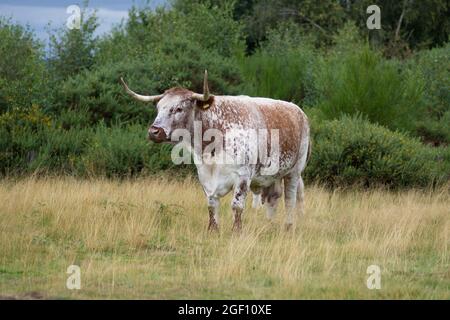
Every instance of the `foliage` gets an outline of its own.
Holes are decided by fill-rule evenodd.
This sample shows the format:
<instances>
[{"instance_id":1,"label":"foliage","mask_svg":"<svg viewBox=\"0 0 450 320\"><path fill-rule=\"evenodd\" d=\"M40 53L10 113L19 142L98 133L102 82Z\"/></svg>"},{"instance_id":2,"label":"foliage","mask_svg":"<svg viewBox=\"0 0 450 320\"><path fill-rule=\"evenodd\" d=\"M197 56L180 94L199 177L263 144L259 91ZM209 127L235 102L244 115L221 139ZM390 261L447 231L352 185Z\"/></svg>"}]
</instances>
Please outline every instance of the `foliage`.
<instances>
[{"instance_id":1,"label":"foliage","mask_svg":"<svg viewBox=\"0 0 450 320\"><path fill-rule=\"evenodd\" d=\"M448 19L448 11L449 9L447 0L424 0L420 1L404 0L400 1L380 0L375 3L370 0L364 0L360 1L345 1L349 6L347 13L358 26L361 31L369 35L381 45L385 45L386 52L388 56L395 52L395 47L406 45L406 49L423 49L442 45L447 42L450 34L450 23ZM371 4L376 4L380 7L382 28L381 30L373 30L369 31L366 26L367 17L366 8Z\"/></svg>"},{"instance_id":2,"label":"foliage","mask_svg":"<svg viewBox=\"0 0 450 320\"><path fill-rule=\"evenodd\" d=\"M418 68L424 76L425 82L425 87L426 111L425 117L421 118L417 126L417 131L426 141L437 145L450 143L450 69L448 66L450 63L450 43L442 47L420 52L410 63L410 68Z\"/></svg>"},{"instance_id":3,"label":"foliage","mask_svg":"<svg viewBox=\"0 0 450 320\"><path fill-rule=\"evenodd\" d=\"M338 118L344 114L349 115L361 114L371 121L385 126L393 130L399 129L409 131L414 131L416 121L424 110L424 83L419 72L415 70L404 68L399 61L383 59L380 53L363 44L341 44L338 39L335 52L322 59L315 75L315 97L317 105L321 110L326 119L333 119ZM344 42L348 41L349 36L344 33Z\"/></svg>"},{"instance_id":4,"label":"foliage","mask_svg":"<svg viewBox=\"0 0 450 320\"><path fill-rule=\"evenodd\" d=\"M52 124L51 120L48 116L44 115L38 106L34 105L33 107L27 110L16 108L10 111L3 113L0 117L0 173L3 174L19 172L27 168L28 163L34 160L40 147L43 143L41 132L50 128Z\"/></svg>"},{"instance_id":5,"label":"foliage","mask_svg":"<svg viewBox=\"0 0 450 320\"><path fill-rule=\"evenodd\" d=\"M118 127L109 128L101 124L96 129L84 154L81 156L82 174L92 176L98 175L112 177L134 176L145 173L145 171L153 173L173 167L170 155L170 146L165 145L161 148L155 146L155 144L150 144L145 140L145 131L143 127L136 125L129 126L123 129Z\"/></svg>"},{"instance_id":6,"label":"foliage","mask_svg":"<svg viewBox=\"0 0 450 320\"><path fill-rule=\"evenodd\" d=\"M268 31L278 26L281 21L289 20L295 22L299 28L316 38L318 46L329 45L332 36L348 22L356 24L359 30L365 37L369 37L373 43L383 47L386 56L403 56L413 49L422 49L442 45L448 41L450 33L450 23L448 17L448 2L444 0L428 0L418 1L406 0L400 1L380 0L375 3L370 0L353 1L347 0L336 1L332 0L321 1L307 0L236 0L235 8L241 8L242 13L236 15L244 23L247 35L247 41L250 52L266 38ZM374 4L380 6L382 28L378 30L369 30L366 25L369 15L366 11L368 7ZM187 2L184 0L176 2Z\"/></svg>"},{"instance_id":7,"label":"foliage","mask_svg":"<svg viewBox=\"0 0 450 320\"><path fill-rule=\"evenodd\" d=\"M420 3L407 1L396 3L380 1L383 29L368 31L365 25L367 1L343 1L237 0L229 1L207 0L174 0L171 6L156 9L132 7L129 18L101 37L96 36L98 21L95 12L83 7L81 30L58 29L51 34L49 55L44 57L43 47L29 29L0 17L0 174L63 173L79 176L127 177L168 171L189 172L190 168L174 166L170 161L170 145L148 143L145 138L148 124L156 114L154 105L138 102L126 95L118 80L122 75L133 90L145 94L159 94L171 87L182 86L198 92L203 90L203 71L208 68L211 93L218 94L244 94L294 101L302 107L313 121L314 144L311 163L306 176L335 186L384 184L391 187L420 186L445 182L450 172L450 128L449 63L448 22L442 19L445 7L441 0L428 0ZM429 3L436 5L425 13L430 18L422 21L418 14ZM404 16L398 32L396 26L403 11ZM442 48L414 51L443 44ZM423 142L442 147L427 147Z\"/></svg>"},{"instance_id":8,"label":"foliage","mask_svg":"<svg viewBox=\"0 0 450 320\"><path fill-rule=\"evenodd\" d=\"M319 123L314 123L313 130L313 152L305 173L308 179L320 182L333 187L341 186L358 185L367 187L381 185L394 188L409 186L425 186L447 181L450 177L450 167L449 148L435 149L422 145L419 140L398 132L393 132L357 117L344 117L338 120L326 121Z\"/></svg>"},{"instance_id":9,"label":"foliage","mask_svg":"<svg viewBox=\"0 0 450 320\"><path fill-rule=\"evenodd\" d=\"M241 77L233 53L241 46L239 24L232 20L231 13L215 8L208 10L204 5L192 5L190 10L184 13L160 9L153 11L149 9L132 9L126 25L113 31L111 35L100 41L94 69L81 72L69 78L60 86L52 112L60 112L67 109L72 111L85 110L89 115L90 124L104 120L109 124L118 120L147 123L154 114L152 109L127 97L119 83L119 79L122 75L135 91L151 94L161 93L170 87L181 86L197 91L203 90L203 72L207 68L210 74L210 88L215 93L238 93ZM216 44L218 36L222 40Z\"/></svg>"},{"instance_id":10,"label":"foliage","mask_svg":"<svg viewBox=\"0 0 450 320\"><path fill-rule=\"evenodd\" d=\"M41 109L37 105L33 105L30 109L25 110L17 108L6 112L0 115L0 128L7 130L13 134L25 128L32 130L34 132L42 128L49 127L51 126L51 118L43 113Z\"/></svg>"},{"instance_id":11,"label":"foliage","mask_svg":"<svg viewBox=\"0 0 450 320\"><path fill-rule=\"evenodd\" d=\"M68 114L81 113L87 120L87 124L94 124L100 121L104 121L109 124L119 120L123 121L127 121L131 119L141 123L147 123L150 118L152 107L143 103L139 103L129 97L124 91L119 81L120 76L129 75L125 77L134 90L146 93L150 93L148 87L153 91L156 84L147 77L151 70L151 65L144 63L136 63L121 63L102 66L92 71L86 71L76 76L70 78L63 83L57 93L57 101L53 107L52 111L56 113L61 112ZM135 79L140 79L139 85L136 85Z\"/></svg>"},{"instance_id":12,"label":"foliage","mask_svg":"<svg viewBox=\"0 0 450 320\"><path fill-rule=\"evenodd\" d=\"M99 22L95 12L88 12L86 1L81 11L80 22L80 29L76 28L70 29L65 26L63 26L50 33L50 51L48 59L49 66L54 82L60 81L77 74L83 70L91 68L94 62L94 57L98 41L94 33L99 26Z\"/></svg>"},{"instance_id":13,"label":"foliage","mask_svg":"<svg viewBox=\"0 0 450 320\"><path fill-rule=\"evenodd\" d=\"M41 104L45 96L47 73L42 58L42 48L40 43L34 39L33 33L30 29L14 23L7 19L0 17L0 112L4 112L16 108L29 108L34 104Z\"/></svg>"},{"instance_id":14,"label":"foliage","mask_svg":"<svg viewBox=\"0 0 450 320\"><path fill-rule=\"evenodd\" d=\"M10 117L3 116L0 120L0 175L6 175L30 173L56 174L68 174L85 177L98 176L114 177L118 178L136 176L142 174L153 174L167 170L174 170L175 166L171 160L171 145L159 145L146 141L146 127L137 124L131 125L115 125L108 127L103 122L94 127L73 127L67 130L53 124L49 124L49 119L36 120L36 116L28 115L25 119L34 125L23 125L23 119L20 123L20 128L4 124ZM179 174L189 171L188 167L177 167Z\"/></svg>"},{"instance_id":15,"label":"foliage","mask_svg":"<svg viewBox=\"0 0 450 320\"><path fill-rule=\"evenodd\" d=\"M261 48L252 55L244 58L241 62L242 73L245 80L244 91L248 94L256 96L268 97L290 101L302 102L311 88L312 72L316 59L314 50L308 40L298 33L293 24L284 24L279 29L270 31L267 41L265 41Z\"/></svg>"}]
</instances>

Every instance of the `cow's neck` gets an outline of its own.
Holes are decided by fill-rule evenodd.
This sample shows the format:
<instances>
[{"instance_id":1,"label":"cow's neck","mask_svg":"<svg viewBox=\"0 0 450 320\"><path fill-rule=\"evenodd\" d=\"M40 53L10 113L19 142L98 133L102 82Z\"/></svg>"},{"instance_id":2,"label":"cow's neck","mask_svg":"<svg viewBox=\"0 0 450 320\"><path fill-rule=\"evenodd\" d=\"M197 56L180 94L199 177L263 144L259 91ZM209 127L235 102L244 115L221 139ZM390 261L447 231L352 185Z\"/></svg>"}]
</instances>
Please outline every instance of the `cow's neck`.
<instances>
[{"instance_id":1,"label":"cow's neck","mask_svg":"<svg viewBox=\"0 0 450 320\"><path fill-rule=\"evenodd\" d=\"M206 130L216 127L214 121L211 120L215 117L211 117L215 112L213 104L209 109L205 110L201 110L195 107L192 114L192 121L189 121L189 125L187 129L188 129L191 137L190 146L192 152L198 156L202 156L201 153L206 144L211 143L203 141L203 136ZM195 148L195 140L197 135L201 135L198 138L201 146L200 150ZM197 125L194 124L197 123ZM201 126L198 125L201 124Z\"/></svg>"}]
</instances>

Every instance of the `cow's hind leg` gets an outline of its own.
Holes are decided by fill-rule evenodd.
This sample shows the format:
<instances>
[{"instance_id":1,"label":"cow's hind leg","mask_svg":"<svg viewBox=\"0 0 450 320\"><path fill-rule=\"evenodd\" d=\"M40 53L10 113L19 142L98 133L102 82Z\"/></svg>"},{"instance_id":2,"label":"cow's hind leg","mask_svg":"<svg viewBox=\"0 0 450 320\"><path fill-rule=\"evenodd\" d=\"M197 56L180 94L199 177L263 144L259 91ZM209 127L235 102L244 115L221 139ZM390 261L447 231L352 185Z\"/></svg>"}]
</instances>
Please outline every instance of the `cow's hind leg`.
<instances>
[{"instance_id":1,"label":"cow's hind leg","mask_svg":"<svg viewBox=\"0 0 450 320\"><path fill-rule=\"evenodd\" d=\"M262 198L261 193L253 193L252 208L257 209L261 207L262 205Z\"/></svg>"},{"instance_id":2,"label":"cow's hind leg","mask_svg":"<svg viewBox=\"0 0 450 320\"><path fill-rule=\"evenodd\" d=\"M208 230L211 231L218 231L219 219L218 215L219 211L219 205L220 203L218 198L214 196L210 196L209 198L208 196L208 203L209 221Z\"/></svg>"},{"instance_id":3,"label":"cow's hind leg","mask_svg":"<svg viewBox=\"0 0 450 320\"><path fill-rule=\"evenodd\" d=\"M284 194L285 198L286 220L286 229L290 229L294 223L296 212L297 198L297 194L299 183L300 176L296 173L297 174L290 174L284 178Z\"/></svg>"},{"instance_id":4,"label":"cow's hind leg","mask_svg":"<svg viewBox=\"0 0 450 320\"><path fill-rule=\"evenodd\" d=\"M264 188L262 196L263 197L263 201L266 207L266 215L269 220L273 219L276 213L279 200L282 194L281 183L280 181L277 181L269 187L265 188Z\"/></svg>"},{"instance_id":5,"label":"cow's hind leg","mask_svg":"<svg viewBox=\"0 0 450 320\"><path fill-rule=\"evenodd\" d=\"M234 223L233 224L233 231L240 231L242 227L242 215L245 205L246 198L250 184L250 180L246 178L242 177L241 178L235 187L232 201L231 205L233 212Z\"/></svg>"}]
</instances>

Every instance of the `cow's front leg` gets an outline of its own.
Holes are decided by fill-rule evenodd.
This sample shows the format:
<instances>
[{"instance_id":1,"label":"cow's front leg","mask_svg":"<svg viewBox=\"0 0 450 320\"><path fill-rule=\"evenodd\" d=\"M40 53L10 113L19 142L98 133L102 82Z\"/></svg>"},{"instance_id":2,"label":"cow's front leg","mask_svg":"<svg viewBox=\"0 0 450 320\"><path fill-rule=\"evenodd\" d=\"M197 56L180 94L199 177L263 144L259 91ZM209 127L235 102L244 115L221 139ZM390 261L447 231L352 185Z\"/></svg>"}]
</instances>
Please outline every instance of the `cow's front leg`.
<instances>
[{"instance_id":1,"label":"cow's front leg","mask_svg":"<svg viewBox=\"0 0 450 320\"><path fill-rule=\"evenodd\" d=\"M208 230L211 231L218 231L219 223L219 219L218 215L219 211L219 205L220 203L218 198L213 196L209 196L211 197L208 197L208 203L209 221Z\"/></svg>"},{"instance_id":2,"label":"cow's front leg","mask_svg":"<svg viewBox=\"0 0 450 320\"><path fill-rule=\"evenodd\" d=\"M232 201L231 205L233 212L234 223L233 224L233 231L240 231L242 227L242 215L245 205L246 198L249 188L250 180L246 178L241 178L238 183L235 187Z\"/></svg>"}]
</instances>

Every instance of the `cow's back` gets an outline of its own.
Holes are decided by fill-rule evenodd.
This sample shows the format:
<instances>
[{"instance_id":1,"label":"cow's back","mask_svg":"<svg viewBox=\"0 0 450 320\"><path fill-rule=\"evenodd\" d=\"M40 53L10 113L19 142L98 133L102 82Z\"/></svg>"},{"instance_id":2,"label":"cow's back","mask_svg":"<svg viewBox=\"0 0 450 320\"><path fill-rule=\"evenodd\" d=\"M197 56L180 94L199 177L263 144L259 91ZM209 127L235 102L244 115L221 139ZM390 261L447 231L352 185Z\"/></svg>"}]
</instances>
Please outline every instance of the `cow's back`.
<instances>
[{"instance_id":1,"label":"cow's back","mask_svg":"<svg viewBox=\"0 0 450 320\"><path fill-rule=\"evenodd\" d=\"M305 135L309 133L308 121L306 116L300 108L295 104L283 101L266 98L257 98L245 96L215 96L214 101L209 109L202 111L202 121L206 126L206 128L215 128L225 132L230 129L264 129L268 130L268 139L269 145L271 140L271 130L278 130L280 151L280 174L283 174L296 164L298 160L300 152L301 142ZM270 144L267 151L270 152Z\"/></svg>"}]
</instances>

